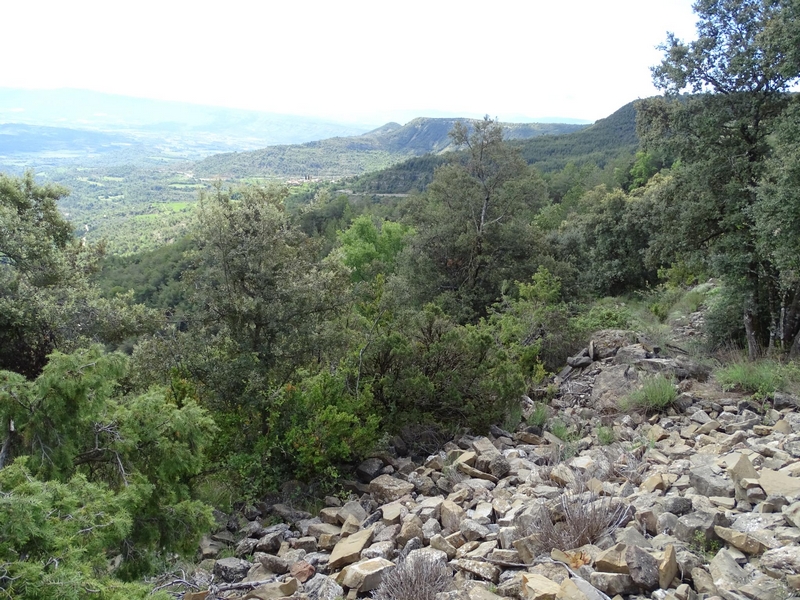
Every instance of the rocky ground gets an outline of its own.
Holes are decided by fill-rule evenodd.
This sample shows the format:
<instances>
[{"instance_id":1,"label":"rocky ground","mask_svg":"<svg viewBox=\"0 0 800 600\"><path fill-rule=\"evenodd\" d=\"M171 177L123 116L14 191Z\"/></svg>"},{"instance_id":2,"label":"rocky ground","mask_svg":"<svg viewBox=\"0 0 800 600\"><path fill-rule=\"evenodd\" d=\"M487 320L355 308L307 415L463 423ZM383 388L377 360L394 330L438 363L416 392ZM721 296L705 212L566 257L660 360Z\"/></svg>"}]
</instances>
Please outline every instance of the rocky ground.
<instances>
[{"instance_id":1,"label":"rocky ground","mask_svg":"<svg viewBox=\"0 0 800 600\"><path fill-rule=\"evenodd\" d=\"M462 436L421 462L389 454L372 457L360 466L350 502L328 497L326 507L313 516L283 504L253 506L239 516L221 520L219 530L201 542L203 561L191 575L165 589L187 589L185 600L300 598L327 600L358 597L487 600L503 597L543 600L606 600L612 597L649 597L655 600L690 600L719 597L728 600L784 600L800 591L800 418L797 398L780 393L762 403L743 395L725 393L708 378L708 370L687 358L678 347L659 348L631 331L598 332L587 349L574 356L556 380L560 390L550 401L550 412L573 434L565 441L524 421L513 433L494 427L488 437ZM678 382L678 399L667 412L653 415L620 410L618 402L652 372L673 375ZM526 399L523 414L530 420L537 406ZM446 573L444 588L432 574Z\"/></svg>"}]
</instances>

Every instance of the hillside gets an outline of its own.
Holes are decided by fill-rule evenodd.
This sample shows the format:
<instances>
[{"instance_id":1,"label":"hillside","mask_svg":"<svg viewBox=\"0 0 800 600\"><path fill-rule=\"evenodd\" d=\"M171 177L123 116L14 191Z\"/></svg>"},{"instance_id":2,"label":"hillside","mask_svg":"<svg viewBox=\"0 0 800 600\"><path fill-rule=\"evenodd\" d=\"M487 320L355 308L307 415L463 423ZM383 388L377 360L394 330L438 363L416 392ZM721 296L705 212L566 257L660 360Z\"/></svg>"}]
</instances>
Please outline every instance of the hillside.
<instances>
[{"instance_id":1,"label":"hillside","mask_svg":"<svg viewBox=\"0 0 800 600\"><path fill-rule=\"evenodd\" d=\"M558 171L571 162L576 164L593 163L602 168L609 161L621 155L634 153L638 144L636 133L636 113L633 101L616 111L608 117L600 120L588 127L580 127L575 131L554 135L529 136L525 138L507 130L506 137L515 146L519 148L523 156L529 164L535 164L542 172ZM362 175L355 180L350 187L353 191L363 193L407 193L413 190L422 191L432 179L435 168L445 162L441 156L430 155L410 159L379 171Z\"/></svg>"},{"instance_id":2,"label":"hillside","mask_svg":"<svg viewBox=\"0 0 800 600\"><path fill-rule=\"evenodd\" d=\"M195 173L202 177L338 177L355 175L387 167L405 158L446 151L450 144L448 133L459 119L441 118L417 118L402 126L396 123L390 123L362 135L349 137L339 137L297 145L273 146L250 152L221 154L209 157L196 164ZM523 139L575 131L585 127L581 125L527 123L523 124L503 124L506 139Z\"/></svg>"},{"instance_id":3,"label":"hillside","mask_svg":"<svg viewBox=\"0 0 800 600\"><path fill-rule=\"evenodd\" d=\"M602 168L608 161L624 153L633 153L639 143L636 133L636 110L632 101L607 117L599 120L589 127L575 133L565 135L551 136L545 139L530 139L515 143L521 150L524 158L531 164L535 164L543 171L552 171L560 169L570 162L578 164L592 162Z\"/></svg>"}]
</instances>

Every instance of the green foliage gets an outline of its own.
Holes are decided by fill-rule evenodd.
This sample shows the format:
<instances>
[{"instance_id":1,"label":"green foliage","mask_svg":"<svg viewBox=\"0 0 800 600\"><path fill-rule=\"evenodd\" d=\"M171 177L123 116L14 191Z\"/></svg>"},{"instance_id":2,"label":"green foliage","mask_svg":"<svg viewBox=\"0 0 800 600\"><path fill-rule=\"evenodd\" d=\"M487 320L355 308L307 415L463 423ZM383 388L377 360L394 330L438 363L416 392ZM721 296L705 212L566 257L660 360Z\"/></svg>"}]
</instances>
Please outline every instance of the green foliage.
<instances>
[{"instance_id":1,"label":"green foliage","mask_svg":"<svg viewBox=\"0 0 800 600\"><path fill-rule=\"evenodd\" d=\"M576 441L576 435L567 425L558 419L554 419L549 424L548 429L552 434L561 440L568 443Z\"/></svg>"},{"instance_id":2,"label":"green foliage","mask_svg":"<svg viewBox=\"0 0 800 600\"><path fill-rule=\"evenodd\" d=\"M735 389L753 394L757 399L764 399L776 391L786 391L792 387L800 386L800 372L794 363L784 364L774 360L763 359L756 362L747 362L737 361L722 367L715 371L715 377L725 390L731 390Z\"/></svg>"},{"instance_id":3,"label":"green foliage","mask_svg":"<svg viewBox=\"0 0 800 600\"><path fill-rule=\"evenodd\" d=\"M645 377L640 388L631 393L621 401L620 405L623 410L642 410L649 413L656 412L662 412L668 409L673 403L677 397L677 391L674 382L670 379L661 374Z\"/></svg>"},{"instance_id":4,"label":"green foliage","mask_svg":"<svg viewBox=\"0 0 800 600\"><path fill-rule=\"evenodd\" d=\"M396 257L406 244L407 238L414 233L408 227L401 224L389 221L384 221L379 229L370 217L363 215L355 220L348 229L339 233L343 263L352 269L352 280L356 282L372 280L378 273L389 274L393 272Z\"/></svg>"},{"instance_id":5,"label":"green foliage","mask_svg":"<svg viewBox=\"0 0 800 600\"><path fill-rule=\"evenodd\" d=\"M616 441L616 435L612 427L604 426L600 426L597 432L597 436L598 442L602 445L610 445Z\"/></svg>"},{"instance_id":6,"label":"green foliage","mask_svg":"<svg viewBox=\"0 0 800 600\"><path fill-rule=\"evenodd\" d=\"M535 270L535 237L531 229L530 218L547 200L546 188L540 176L525 166L521 158L504 143L501 125L487 119L473 124L472 129L460 123L452 131L453 143L466 150L452 162L439 168L425 195L409 204L409 219L417 233L402 256L400 273L420 302L436 301L460 322L475 322L498 297L504 281L528 278ZM522 238L532 243L519 244Z\"/></svg>"},{"instance_id":7,"label":"green foliage","mask_svg":"<svg viewBox=\"0 0 800 600\"><path fill-rule=\"evenodd\" d=\"M67 351L94 342L119 343L127 337L154 330L159 316L140 307L130 307L124 299L104 300L88 281L88 275L94 270L102 249L81 244L71 236L71 226L58 214L57 201L67 193L62 187L36 185L29 172L24 178L18 179L0 175L0 270L0 369L9 369L34 378L45 365L47 355L55 349Z\"/></svg>"},{"instance_id":8,"label":"green foliage","mask_svg":"<svg viewBox=\"0 0 800 600\"><path fill-rule=\"evenodd\" d=\"M546 404L539 402L537 402L533 411L527 420L528 424L539 428L543 428L549 417L549 411Z\"/></svg>"},{"instance_id":9,"label":"green foliage","mask_svg":"<svg viewBox=\"0 0 800 600\"><path fill-rule=\"evenodd\" d=\"M93 485L102 490L107 504L119 513L118 540L106 549L124 554L127 559L121 573L132 576L146 569L153 552L159 550L192 552L200 533L211 525L210 508L191 499L192 481L207 464L207 451L215 430L213 420L188 396L184 395L177 404L164 389L150 389L145 394L125 396L117 385L126 373L127 358L118 354L105 354L99 346L69 355L55 353L36 381L27 381L16 373L0 372L0 422L5 433L0 454L0 468L14 459L43 485L58 482L70 485Z\"/></svg>"},{"instance_id":10,"label":"green foliage","mask_svg":"<svg viewBox=\"0 0 800 600\"><path fill-rule=\"evenodd\" d=\"M792 98L787 92L800 78L800 61L798 57L797 3L792 1L750 0L736 3L702 0L694 5L698 16L698 40L686 44L671 35L663 47L665 58L653 71L656 85L673 95L687 89L702 93L684 98L652 99L639 103L639 132L646 149L657 148L680 159L657 207L658 216L651 251L662 260L704 264L714 276L722 278L726 285L737 290L742 302L740 310L751 360L755 358L766 343L790 348L800 325L796 315L797 285L787 286L773 257L759 238L762 195L757 192L768 171L772 136ZM795 322L794 327L780 327L779 322ZM793 313L784 321L787 311Z\"/></svg>"},{"instance_id":11,"label":"green foliage","mask_svg":"<svg viewBox=\"0 0 800 600\"><path fill-rule=\"evenodd\" d=\"M77 600L89 597L111 600L153 597L165 599L167 594L150 595L145 585L121 582L109 574L107 562L108 552L120 548L134 527L134 515L140 500L136 495L142 491L136 487L124 488L116 493L103 484L91 483L82 475L75 475L63 482L36 479L27 468L26 459L19 459L0 471L0 598L70 599Z\"/></svg>"},{"instance_id":12,"label":"green foliage","mask_svg":"<svg viewBox=\"0 0 800 600\"><path fill-rule=\"evenodd\" d=\"M560 369L569 355L581 341L581 332L577 330L571 318L570 309L560 298L561 280L545 268L540 268L533 277L531 284L517 282L520 297L516 299L507 297L495 306L488 320L498 341L520 367L529 387L539 384L548 372Z\"/></svg>"},{"instance_id":13,"label":"green foliage","mask_svg":"<svg viewBox=\"0 0 800 600\"><path fill-rule=\"evenodd\" d=\"M298 387L291 386L287 393L287 400L292 406L291 427L286 434L286 443L289 456L295 464L293 472L303 477L317 477L325 473L334 473L337 466L362 457L376 445L379 437L379 416L374 413L370 388L362 384L357 395L353 394L347 389L345 379L329 373L322 373L315 376L305 378Z\"/></svg>"},{"instance_id":14,"label":"green foliage","mask_svg":"<svg viewBox=\"0 0 800 600\"><path fill-rule=\"evenodd\" d=\"M589 334L604 329L626 329L630 328L632 321L632 316L629 309L623 305L611 305L601 302L592 305L588 311L578 314L574 319L574 324L577 330L585 334Z\"/></svg>"}]
</instances>

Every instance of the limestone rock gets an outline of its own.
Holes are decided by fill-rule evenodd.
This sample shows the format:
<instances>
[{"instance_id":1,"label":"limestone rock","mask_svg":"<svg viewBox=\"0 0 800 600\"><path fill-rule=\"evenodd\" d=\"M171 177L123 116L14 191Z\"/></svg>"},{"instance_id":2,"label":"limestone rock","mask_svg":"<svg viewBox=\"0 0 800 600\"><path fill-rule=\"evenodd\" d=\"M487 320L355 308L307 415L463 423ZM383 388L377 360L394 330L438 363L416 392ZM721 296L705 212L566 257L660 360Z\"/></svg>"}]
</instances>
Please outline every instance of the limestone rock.
<instances>
[{"instance_id":1,"label":"limestone rock","mask_svg":"<svg viewBox=\"0 0 800 600\"><path fill-rule=\"evenodd\" d=\"M343 572L340 582L344 587L358 590L359 594L376 589L380 584L385 573L394 568L395 566L393 562L382 558L376 558L349 565Z\"/></svg>"},{"instance_id":2,"label":"limestone rock","mask_svg":"<svg viewBox=\"0 0 800 600\"><path fill-rule=\"evenodd\" d=\"M310 598L317 600L335 600L344 596L344 590L336 581L331 578L321 574L317 574L303 585Z\"/></svg>"},{"instance_id":3,"label":"limestone rock","mask_svg":"<svg viewBox=\"0 0 800 600\"><path fill-rule=\"evenodd\" d=\"M663 590L669 589L673 579L678 575L678 556L673 545L669 544L664 550L664 555L658 565L658 586Z\"/></svg>"},{"instance_id":4,"label":"limestone rock","mask_svg":"<svg viewBox=\"0 0 800 600\"><path fill-rule=\"evenodd\" d=\"M232 582L237 581L245 577L252 566L252 564L242 559L233 557L229 557L215 561L213 569L213 574L226 582Z\"/></svg>"},{"instance_id":5,"label":"limestone rock","mask_svg":"<svg viewBox=\"0 0 800 600\"><path fill-rule=\"evenodd\" d=\"M369 490L372 495L379 504L387 504L395 501L410 493L414 490L414 485L408 482L384 474L371 481L369 485Z\"/></svg>"},{"instance_id":6,"label":"limestone rock","mask_svg":"<svg viewBox=\"0 0 800 600\"><path fill-rule=\"evenodd\" d=\"M499 580L500 572L500 568L489 563L466 559L455 559L451 564L459 570L467 572L480 578L496 584Z\"/></svg>"},{"instance_id":7,"label":"limestone rock","mask_svg":"<svg viewBox=\"0 0 800 600\"><path fill-rule=\"evenodd\" d=\"M634 594L638 592L640 588L633 580L630 575L618 573L613 573L593 572L590 576L590 582L592 586L609 595L613 596L618 594L623 595Z\"/></svg>"},{"instance_id":8,"label":"limestone rock","mask_svg":"<svg viewBox=\"0 0 800 600\"><path fill-rule=\"evenodd\" d=\"M710 466L702 466L690 470L689 478L691 484L697 491L700 495L709 496L734 497L735 488L733 482L721 475L717 475Z\"/></svg>"},{"instance_id":9,"label":"limestone rock","mask_svg":"<svg viewBox=\"0 0 800 600\"><path fill-rule=\"evenodd\" d=\"M596 560L594 566L595 570L603 572L630 574L628 568L625 555L627 546L623 543L619 543L601 553Z\"/></svg>"},{"instance_id":10,"label":"limestone rock","mask_svg":"<svg viewBox=\"0 0 800 600\"><path fill-rule=\"evenodd\" d=\"M761 488L765 491L767 495L775 495L793 498L800 496L800 477L794 477L769 469L762 469L759 475L758 481Z\"/></svg>"},{"instance_id":11,"label":"limestone rock","mask_svg":"<svg viewBox=\"0 0 800 600\"><path fill-rule=\"evenodd\" d=\"M339 541L334 548L329 559L329 566L332 570L336 570L344 566L357 561L360 557L361 552L371 541L374 531L371 527L361 531Z\"/></svg>"},{"instance_id":12,"label":"limestone rock","mask_svg":"<svg viewBox=\"0 0 800 600\"><path fill-rule=\"evenodd\" d=\"M530 573L523 573L520 592L522 598L533 600L555 600L561 588L560 585L541 575Z\"/></svg>"},{"instance_id":13,"label":"limestone rock","mask_svg":"<svg viewBox=\"0 0 800 600\"><path fill-rule=\"evenodd\" d=\"M764 553L761 558L761 568L769 575L776 578L780 578L786 575L792 575L800 573L800 546L793 545L770 550Z\"/></svg>"},{"instance_id":14,"label":"limestone rock","mask_svg":"<svg viewBox=\"0 0 800 600\"><path fill-rule=\"evenodd\" d=\"M631 578L640 588L647 591L651 591L659 587L659 564L655 557L640 548L636 546L628 546L625 552L625 558Z\"/></svg>"},{"instance_id":15,"label":"limestone rock","mask_svg":"<svg viewBox=\"0 0 800 600\"><path fill-rule=\"evenodd\" d=\"M299 583L295 578L291 578L283 582L277 581L259 586L244 596L242 600L275 600L293 595L298 589Z\"/></svg>"}]
</instances>

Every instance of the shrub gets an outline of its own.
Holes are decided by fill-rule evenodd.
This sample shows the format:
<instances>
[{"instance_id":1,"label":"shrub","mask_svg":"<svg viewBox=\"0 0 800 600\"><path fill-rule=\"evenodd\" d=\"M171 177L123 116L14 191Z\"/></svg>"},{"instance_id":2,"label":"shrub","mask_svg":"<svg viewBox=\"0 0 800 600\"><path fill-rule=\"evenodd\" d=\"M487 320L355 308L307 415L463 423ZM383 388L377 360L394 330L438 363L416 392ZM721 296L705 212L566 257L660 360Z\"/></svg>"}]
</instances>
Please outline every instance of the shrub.
<instances>
[{"instance_id":1,"label":"shrub","mask_svg":"<svg viewBox=\"0 0 800 600\"><path fill-rule=\"evenodd\" d=\"M578 331L588 335L596 331L604 329L626 329L630 327L632 319L630 312L625 306L610 306L598 304L593 306L586 312L574 318L574 323Z\"/></svg>"},{"instance_id":2,"label":"shrub","mask_svg":"<svg viewBox=\"0 0 800 600\"><path fill-rule=\"evenodd\" d=\"M677 397L677 392L673 380L666 378L663 374L658 374L644 379L642 387L628 395L621 403L621 407L624 409L644 410L646 412L660 412L666 410L674 402Z\"/></svg>"},{"instance_id":3,"label":"shrub","mask_svg":"<svg viewBox=\"0 0 800 600\"><path fill-rule=\"evenodd\" d=\"M541 510L535 515L530 524L523 532L527 536L531 536L537 553L549 553L553 548L565 551L574 549L587 544L594 544L604 537L613 533L622 523L627 512L625 505L618 500L609 497L599 498L595 493L585 492L581 494L567 492L562 495L558 504L553 511Z\"/></svg>"},{"instance_id":4,"label":"shrub","mask_svg":"<svg viewBox=\"0 0 800 600\"><path fill-rule=\"evenodd\" d=\"M396 567L384 575L380 585L373 595L374 600L434 600L438 593L448 591L451 587L453 579L451 571L444 563L424 555L412 555L401 558Z\"/></svg>"}]
</instances>

